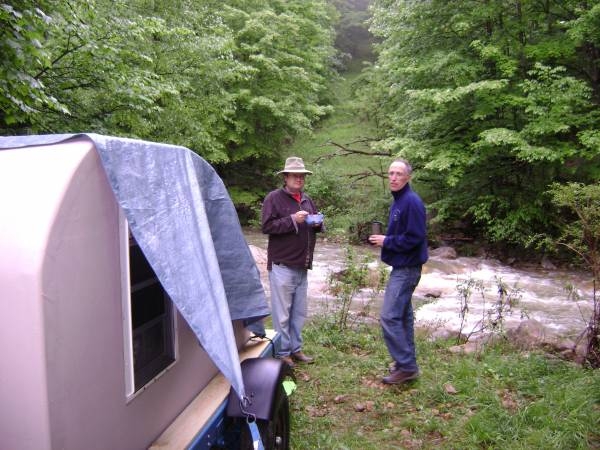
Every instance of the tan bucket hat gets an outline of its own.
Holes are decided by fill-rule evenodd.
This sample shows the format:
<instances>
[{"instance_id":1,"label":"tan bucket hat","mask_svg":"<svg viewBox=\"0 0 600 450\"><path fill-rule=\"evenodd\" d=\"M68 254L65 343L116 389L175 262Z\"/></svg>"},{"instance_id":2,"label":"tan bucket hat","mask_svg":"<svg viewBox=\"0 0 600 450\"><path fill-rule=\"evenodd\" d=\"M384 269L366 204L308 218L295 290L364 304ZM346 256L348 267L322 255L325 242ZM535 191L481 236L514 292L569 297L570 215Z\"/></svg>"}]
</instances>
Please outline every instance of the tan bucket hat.
<instances>
[{"instance_id":1,"label":"tan bucket hat","mask_svg":"<svg viewBox=\"0 0 600 450\"><path fill-rule=\"evenodd\" d=\"M298 157L288 157L286 160L284 169L278 172L278 174L287 173L299 173L312 174L312 172L306 169L302 158Z\"/></svg>"}]
</instances>

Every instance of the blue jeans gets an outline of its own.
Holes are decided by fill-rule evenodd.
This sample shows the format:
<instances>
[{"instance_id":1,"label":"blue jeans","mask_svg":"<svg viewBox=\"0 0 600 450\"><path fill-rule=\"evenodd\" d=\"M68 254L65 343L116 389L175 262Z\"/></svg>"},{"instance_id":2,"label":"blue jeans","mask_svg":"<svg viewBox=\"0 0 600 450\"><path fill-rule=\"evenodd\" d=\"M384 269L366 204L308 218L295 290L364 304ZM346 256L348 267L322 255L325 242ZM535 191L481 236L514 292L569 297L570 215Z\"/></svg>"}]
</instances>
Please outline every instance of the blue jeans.
<instances>
[{"instance_id":1,"label":"blue jeans","mask_svg":"<svg viewBox=\"0 0 600 450\"><path fill-rule=\"evenodd\" d=\"M389 352L394 361L397 369L408 372L418 371L418 366L416 360L416 352L414 340L414 317L411 299L414 291L421 277L421 266L413 267L396 268L392 270L385 292L380 321L383 333L383 337Z\"/></svg>"},{"instance_id":2,"label":"blue jeans","mask_svg":"<svg viewBox=\"0 0 600 450\"><path fill-rule=\"evenodd\" d=\"M307 270L293 268L283 265L273 264L272 269L269 273L272 315L274 328L281 336L281 346L277 356L286 356L301 350L303 342L301 334L307 315Z\"/></svg>"}]
</instances>

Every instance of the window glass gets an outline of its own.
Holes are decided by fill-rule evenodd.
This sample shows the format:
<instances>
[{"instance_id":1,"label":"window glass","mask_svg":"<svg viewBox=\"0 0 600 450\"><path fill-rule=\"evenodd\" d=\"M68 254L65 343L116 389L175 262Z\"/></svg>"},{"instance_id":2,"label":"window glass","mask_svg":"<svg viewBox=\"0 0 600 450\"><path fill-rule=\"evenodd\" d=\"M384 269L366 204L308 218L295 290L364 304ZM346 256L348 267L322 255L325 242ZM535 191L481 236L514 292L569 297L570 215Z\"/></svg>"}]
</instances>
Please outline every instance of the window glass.
<instances>
[{"instance_id":1,"label":"window glass","mask_svg":"<svg viewBox=\"0 0 600 450\"><path fill-rule=\"evenodd\" d=\"M123 267L125 272L122 277L125 284L123 294L126 382L127 396L132 397L141 389L162 374L176 359L176 349L174 309L171 301L134 238L126 226L126 239L122 239L126 247L123 260L127 263Z\"/></svg>"}]
</instances>

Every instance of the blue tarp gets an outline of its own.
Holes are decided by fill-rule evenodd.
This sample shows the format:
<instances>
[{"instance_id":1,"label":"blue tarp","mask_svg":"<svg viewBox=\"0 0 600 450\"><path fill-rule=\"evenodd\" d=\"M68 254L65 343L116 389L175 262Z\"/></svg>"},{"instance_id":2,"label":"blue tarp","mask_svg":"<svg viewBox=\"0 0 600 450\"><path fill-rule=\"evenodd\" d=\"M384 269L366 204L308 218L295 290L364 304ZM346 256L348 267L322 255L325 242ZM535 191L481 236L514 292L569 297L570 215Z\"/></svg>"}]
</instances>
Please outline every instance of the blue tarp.
<instances>
[{"instance_id":1,"label":"blue tarp","mask_svg":"<svg viewBox=\"0 0 600 450\"><path fill-rule=\"evenodd\" d=\"M249 323L270 314L258 270L245 239L233 204L221 179L207 162L195 153L184 147L92 134L78 135L52 135L0 137L0 149L52 144L84 136L94 142L116 198L127 218L131 231L169 296L198 338L203 347L241 398L244 394L244 390L239 361L231 320L242 319Z\"/></svg>"}]
</instances>

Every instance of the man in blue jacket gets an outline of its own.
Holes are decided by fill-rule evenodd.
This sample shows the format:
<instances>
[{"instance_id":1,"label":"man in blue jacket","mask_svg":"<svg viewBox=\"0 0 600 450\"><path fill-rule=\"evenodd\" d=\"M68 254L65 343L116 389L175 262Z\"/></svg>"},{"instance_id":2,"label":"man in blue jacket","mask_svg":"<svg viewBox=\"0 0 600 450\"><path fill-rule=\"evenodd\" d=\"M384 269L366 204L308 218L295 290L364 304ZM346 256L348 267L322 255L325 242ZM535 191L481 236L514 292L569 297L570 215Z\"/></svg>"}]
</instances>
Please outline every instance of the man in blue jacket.
<instances>
[{"instance_id":1,"label":"man in blue jacket","mask_svg":"<svg viewBox=\"0 0 600 450\"><path fill-rule=\"evenodd\" d=\"M407 161L397 158L388 169L389 184L393 197L393 202L390 209L387 231L386 235L370 235L369 240L372 244L381 247L381 260L392 267L389 281L386 287L380 320L384 339L389 352L395 363L390 375L383 378L384 384L397 384L416 379L419 375L414 339L414 317L412 305L412 295L420 279L422 266L428 259L425 206L420 198L411 188L409 184L413 169Z\"/></svg>"}]
</instances>

